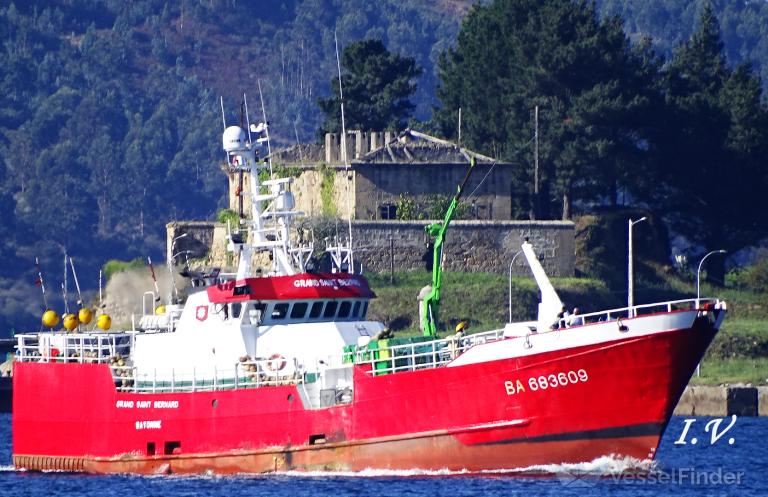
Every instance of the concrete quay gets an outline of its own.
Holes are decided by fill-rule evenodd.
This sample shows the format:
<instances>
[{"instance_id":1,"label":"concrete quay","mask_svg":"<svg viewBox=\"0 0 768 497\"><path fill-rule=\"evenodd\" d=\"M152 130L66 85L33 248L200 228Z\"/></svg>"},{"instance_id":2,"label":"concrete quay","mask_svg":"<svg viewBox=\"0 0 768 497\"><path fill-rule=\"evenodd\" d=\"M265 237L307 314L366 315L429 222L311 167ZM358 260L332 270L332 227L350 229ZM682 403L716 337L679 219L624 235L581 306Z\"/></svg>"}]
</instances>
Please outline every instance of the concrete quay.
<instances>
[{"instance_id":1,"label":"concrete quay","mask_svg":"<svg viewBox=\"0 0 768 497\"><path fill-rule=\"evenodd\" d=\"M692 386L688 385L675 410L673 415L686 416L706 416L723 417L732 415L743 416L768 416L768 386Z\"/></svg>"}]
</instances>

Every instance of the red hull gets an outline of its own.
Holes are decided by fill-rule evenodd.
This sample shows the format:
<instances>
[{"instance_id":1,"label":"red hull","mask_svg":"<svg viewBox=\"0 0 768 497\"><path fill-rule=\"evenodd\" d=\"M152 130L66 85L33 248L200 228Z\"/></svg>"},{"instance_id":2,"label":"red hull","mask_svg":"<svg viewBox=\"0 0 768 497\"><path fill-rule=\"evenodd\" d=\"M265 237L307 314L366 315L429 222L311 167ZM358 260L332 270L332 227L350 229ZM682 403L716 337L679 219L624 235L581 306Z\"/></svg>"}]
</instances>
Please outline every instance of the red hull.
<instances>
[{"instance_id":1,"label":"red hull","mask_svg":"<svg viewBox=\"0 0 768 497\"><path fill-rule=\"evenodd\" d=\"M16 363L14 373L14 465L29 469L57 469L105 473L118 472L228 473L285 470L361 470L366 468L479 470L519 468L542 464L589 461L603 455L631 456L639 459L652 458L665 426L692 372L715 333L711 328L673 331L516 358L468 365L370 377L361 366L356 368L353 403L323 409L305 409L297 386L189 393L140 394L117 392L106 364ZM532 389L539 377L554 378L556 386ZM567 381L569 372L584 371L585 380ZM557 384L558 373L565 373L565 384Z\"/></svg>"}]
</instances>

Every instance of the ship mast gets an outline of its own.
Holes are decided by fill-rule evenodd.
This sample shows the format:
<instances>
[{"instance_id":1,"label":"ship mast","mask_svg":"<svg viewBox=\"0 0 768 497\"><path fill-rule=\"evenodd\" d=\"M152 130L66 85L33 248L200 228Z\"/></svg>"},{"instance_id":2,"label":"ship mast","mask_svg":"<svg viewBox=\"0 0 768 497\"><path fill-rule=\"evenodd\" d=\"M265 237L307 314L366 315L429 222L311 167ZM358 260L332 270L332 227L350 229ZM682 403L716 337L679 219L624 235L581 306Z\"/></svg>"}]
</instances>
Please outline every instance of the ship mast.
<instances>
[{"instance_id":1,"label":"ship mast","mask_svg":"<svg viewBox=\"0 0 768 497\"><path fill-rule=\"evenodd\" d=\"M263 159L268 156L267 148L269 139L267 122L251 123L247 116L248 132L239 126L229 126L224 130L222 144L227 156L228 167L231 172L249 173L250 220L240 220L240 225L246 225L245 229L228 227L228 251L240 254L236 279L240 281L251 276L254 252L270 252L272 266L268 272L269 275L293 275L304 271L313 249L311 245L294 248L291 243L290 237L293 218L304 214L293 210L295 203L293 195L288 188L293 178L277 178L261 181L259 173L263 170L271 170L270 164Z\"/></svg>"}]
</instances>

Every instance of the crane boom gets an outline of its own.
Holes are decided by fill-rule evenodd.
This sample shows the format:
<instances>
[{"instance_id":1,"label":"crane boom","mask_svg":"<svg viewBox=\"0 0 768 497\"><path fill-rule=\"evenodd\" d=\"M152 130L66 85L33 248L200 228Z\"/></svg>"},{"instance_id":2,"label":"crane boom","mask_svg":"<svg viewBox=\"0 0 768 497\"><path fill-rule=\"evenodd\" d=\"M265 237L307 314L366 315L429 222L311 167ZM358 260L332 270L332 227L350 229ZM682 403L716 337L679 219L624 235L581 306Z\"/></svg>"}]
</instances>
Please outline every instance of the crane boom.
<instances>
[{"instance_id":1,"label":"crane boom","mask_svg":"<svg viewBox=\"0 0 768 497\"><path fill-rule=\"evenodd\" d=\"M461 197L467 182L476 164L476 160L473 156L470 160L470 165L462 182L457 188L457 192L446 211L443 221L427 225L424 230L434 239L432 269L432 281L431 288L423 300L421 322L424 323L423 336L435 336L436 332L439 313L441 285L442 281L442 248L446 231L453 218L456 209L461 200Z\"/></svg>"}]
</instances>

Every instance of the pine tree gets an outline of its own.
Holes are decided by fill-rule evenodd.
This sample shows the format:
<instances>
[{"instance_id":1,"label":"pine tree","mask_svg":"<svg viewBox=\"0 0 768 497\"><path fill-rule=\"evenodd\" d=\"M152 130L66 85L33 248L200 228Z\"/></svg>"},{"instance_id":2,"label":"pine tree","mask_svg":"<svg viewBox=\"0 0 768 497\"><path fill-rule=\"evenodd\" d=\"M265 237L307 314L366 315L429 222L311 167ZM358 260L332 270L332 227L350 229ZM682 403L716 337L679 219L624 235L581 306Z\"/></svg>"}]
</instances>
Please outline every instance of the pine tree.
<instances>
[{"instance_id":1,"label":"pine tree","mask_svg":"<svg viewBox=\"0 0 768 497\"><path fill-rule=\"evenodd\" d=\"M670 114L664 140L660 142L660 163L666 188L659 188L653 196L655 204L664 211L673 228L706 250L715 249L735 250L758 240L768 226L763 215L762 200L766 186L765 165L768 142L768 113L761 101L760 80L746 64L732 70L728 68L723 51L718 22L711 9L707 6L702 13L698 28L689 41L679 48L670 62L666 77L666 93ZM710 273L715 275L714 281L722 281L723 267L721 258L710 264Z\"/></svg>"},{"instance_id":2,"label":"pine tree","mask_svg":"<svg viewBox=\"0 0 768 497\"><path fill-rule=\"evenodd\" d=\"M539 177L539 199L534 199L532 186L516 192L516 196L528 196L533 207L533 217L548 218L559 208L559 217L570 219L574 202L601 202L607 198L615 201L617 191L628 175L625 171L638 162L643 153L642 122L657 95L653 87L654 70L647 70L652 61L643 50L634 49L624 34L618 17L598 21L593 3L582 0L497 0L485 5L476 5L464 20L455 48L442 55L439 64L441 83L437 93L443 106L435 111L435 120L447 137L458 138L458 108L462 109L462 143L490 154L525 165L519 179L526 185L533 184L533 116L535 106L539 107L540 164Z\"/></svg>"},{"instance_id":3,"label":"pine tree","mask_svg":"<svg viewBox=\"0 0 768 497\"><path fill-rule=\"evenodd\" d=\"M378 130L391 129L402 129L414 109L414 105L408 98L415 92L416 87L412 80L420 75L422 70L416 64L413 58L390 53L380 40L365 39L348 45L343 51L341 59L346 129ZM326 99L318 99L318 104L325 117L318 135L341 132L341 118L338 77L334 77L331 82L333 95Z\"/></svg>"}]
</instances>

